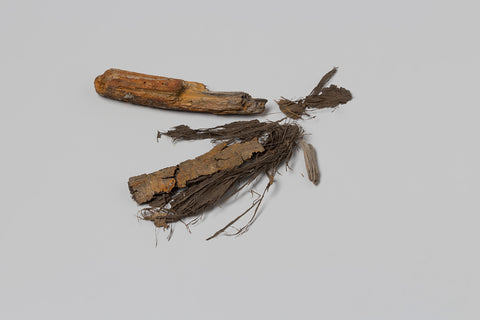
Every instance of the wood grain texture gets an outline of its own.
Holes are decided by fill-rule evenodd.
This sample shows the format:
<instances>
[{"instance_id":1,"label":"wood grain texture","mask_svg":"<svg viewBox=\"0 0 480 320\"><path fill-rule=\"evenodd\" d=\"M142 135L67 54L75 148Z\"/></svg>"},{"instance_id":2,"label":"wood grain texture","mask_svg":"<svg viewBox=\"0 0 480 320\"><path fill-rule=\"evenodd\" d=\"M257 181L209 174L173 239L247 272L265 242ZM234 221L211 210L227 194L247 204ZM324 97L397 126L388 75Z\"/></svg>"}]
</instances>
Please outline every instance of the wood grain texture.
<instances>
[{"instance_id":1,"label":"wood grain texture","mask_svg":"<svg viewBox=\"0 0 480 320\"><path fill-rule=\"evenodd\" d=\"M184 111L201 112L217 114L255 114L262 113L265 109L266 99L255 99L245 92L216 92L208 90L204 84L176 79L133 72L116 69L109 69L101 75L97 76L94 83L96 91L99 95L112 99L150 107Z\"/></svg>"},{"instance_id":2,"label":"wood grain texture","mask_svg":"<svg viewBox=\"0 0 480 320\"><path fill-rule=\"evenodd\" d=\"M130 178L128 184L131 193L134 200L140 204L148 202L153 199L156 194L169 193L175 188L184 188L191 182L223 170L231 169L240 165L245 161L251 158L254 153L263 152L264 148L256 138L246 142L237 143L227 146L227 142L223 142L217 145L208 152L194 159L185 161L176 166L169 167L149 174L144 174Z\"/></svg>"},{"instance_id":3,"label":"wood grain texture","mask_svg":"<svg viewBox=\"0 0 480 320\"><path fill-rule=\"evenodd\" d=\"M304 140L303 139L299 141L299 144L302 149L304 154L305 164L309 180L313 182L313 184L317 185L319 183L320 179L320 173L315 148Z\"/></svg>"}]
</instances>

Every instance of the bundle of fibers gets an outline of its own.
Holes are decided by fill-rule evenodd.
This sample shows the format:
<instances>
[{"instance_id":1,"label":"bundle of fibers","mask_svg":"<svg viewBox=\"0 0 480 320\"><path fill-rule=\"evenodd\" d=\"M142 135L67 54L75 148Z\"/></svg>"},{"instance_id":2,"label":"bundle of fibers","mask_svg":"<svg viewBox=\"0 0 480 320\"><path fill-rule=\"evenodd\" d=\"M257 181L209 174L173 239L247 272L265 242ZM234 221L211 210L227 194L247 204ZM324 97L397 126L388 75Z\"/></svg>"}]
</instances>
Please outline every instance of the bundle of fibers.
<instances>
[{"instance_id":1,"label":"bundle of fibers","mask_svg":"<svg viewBox=\"0 0 480 320\"><path fill-rule=\"evenodd\" d=\"M274 122L261 122L257 120L234 122L212 128L202 129L192 129L184 125L180 125L166 132L158 132L158 138L164 135L176 140L189 140L210 139L216 143L222 143L230 146L255 140L263 146L263 151L254 153L240 165L205 176L201 176L189 182L184 188L173 187L170 192L155 195L146 208L141 211L141 218L151 221L158 227L168 228L172 224L190 218L194 219L188 223L197 222L201 215L237 193L262 175L268 176L269 180L262 194L258 194L257 198L250 207L220 230L207 239L208 240L224 233L246 214L253 211L250 220L242 228L235 228L236 232L227 235L238 235L246 232L255 219L259 208L266 192L273 183L276 172L282 164L287 165L298 143L304 135L303 129L297 124L282 120Z\"/></svg>"},{"instance_id":2,"label":"bundle of fibers","mask_svg":"<svg viewBox=\"0 0 480 320\"><path fill-rule=\"evenodd\" d=\"M315 88L311 92L311 93L304 98L297 100L290 100L282 97L282 98L276 101L279 106L281 111L287 116L293 119L298 119L305 115L309 116L306 111L307 109L311 109L334 108L341 104L345 104L352 99L352 95L350 91L342 87L338 87L334 85L327 87L324 86L329 82L337 72L337 68L333 68L332 70L325 74Z\"/></svg>"}]
</instances>

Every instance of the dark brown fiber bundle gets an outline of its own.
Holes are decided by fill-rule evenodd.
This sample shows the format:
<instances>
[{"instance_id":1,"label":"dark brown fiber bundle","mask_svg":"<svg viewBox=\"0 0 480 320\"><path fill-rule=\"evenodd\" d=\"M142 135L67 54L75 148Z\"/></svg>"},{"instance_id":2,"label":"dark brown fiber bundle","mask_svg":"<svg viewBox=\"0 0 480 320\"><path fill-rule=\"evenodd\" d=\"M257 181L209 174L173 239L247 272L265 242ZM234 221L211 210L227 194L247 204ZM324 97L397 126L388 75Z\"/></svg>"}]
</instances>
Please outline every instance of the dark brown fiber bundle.
<instances>
[{"instance_id":1,"label":"dark brown fiber bundle","mask_svg":"<svg viewBox=\"0 0 480 320\"><path fill-rule=\"evenodd\" d=\"M293 119L298 119L307 114L307 109L313 109L334 108L341 104L345 104L352 99L352 95L350 91L342 87L338 87L334 85L330 85L329 87L325 87L328 82L333 78L337 71L337 68L334 68L326 74L325 74L315 88L305 98L297 100L290 100L282 97L281 99L277 101L281 111L287 116Z\"/></svg>"},{"instance_id":2,"label":"dark brown fiber bundle","mask_svg":"<svg viewBox=\"0 0 480 320\"><path fill-rule=\"evenodd\" d=\"M270 178L262 194L259 194L257 198L248 209L206 240L211 239L223 233L242 217L253 210L253 214L246 225L236 230L234 235L243 234L254 221L265 193L273 183L276 172L282 164L287 164L304 133L302 128L297 124L282 120L274 122L261 122L257 120L239 121L208 129L192 129L184 125L180 125L166 132L158 133L158 138L164 135L176 140L189 140L210 139L214 142L225 142L229 144L250 141L256 137L265 150L255 154L241 165L228 170L219 171L211 175L201 177L189 183L186 188L174 189L171 193L158 195L148 203L149 207L141 211L142 219L152 221L156 226L165 228L178 221L184 222L187 218L199 217L205 212L234 195L251 183L258 177L264 174ZM190 223L198 221L194 218Z\"/></svg>"}]
</instances>

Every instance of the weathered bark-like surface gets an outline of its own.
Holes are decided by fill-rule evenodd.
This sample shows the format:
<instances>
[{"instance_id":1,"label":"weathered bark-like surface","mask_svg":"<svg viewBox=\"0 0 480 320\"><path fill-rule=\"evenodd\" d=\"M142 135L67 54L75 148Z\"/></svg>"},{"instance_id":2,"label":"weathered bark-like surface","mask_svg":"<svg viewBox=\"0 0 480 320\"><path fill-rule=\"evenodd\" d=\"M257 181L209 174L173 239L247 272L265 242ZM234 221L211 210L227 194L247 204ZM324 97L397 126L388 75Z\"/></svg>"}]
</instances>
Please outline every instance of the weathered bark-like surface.
<instances>
[{"instance_id":1,"label":"weathered bark-like surface","mask_svg":"<svg viewBox=\"0 0 480 320\"><path fill-rule=\"evenodd\" d=\"M210 175L223 170L231 169L240 165L245 161L251 158L254 153L263 152L264 148L256 138L249 141L241 143L237 143L227 146L226 142L220 143L208 152L192 160L185 161L176 166L169 167L149 174L144 174L130 178L128 183L130 191L134 200L140 204L148 202L153 199L156 194L169 193L175 188L181 188L185 187L191 182L201 177Z\"/></svg>"},{"instance_id":2,"label":"weathered bark-like surface","mask_svg":"<svg viewBox=\"0 0 480 320\"><path fill-rule=\"evenodd\" d=\"M98 94L105 97L140 105L158 108L187 111L212 113L215 114L253 114L262 113L265 109L266 99L254 99L249 94L242 92L217 92L209 91L204 84L176 79L133 72L116 69L109 69L95 79L95 88Z\"/></svg>"},{"instance_id":3,"label":"weathered bark-like surface","mask_svg":"<svg viewBox=\"0 0 480 320\"><path fill-rule=\"evenodd\" d=\"M138 203L143 203L147 202L152 199L155 194L165 193L169 193L176 185L175 174L177 170L176 166L165 168L150 174L144 174L130 178L128 183L130 191L134 199Z\"/></svg>"}]
</instances>

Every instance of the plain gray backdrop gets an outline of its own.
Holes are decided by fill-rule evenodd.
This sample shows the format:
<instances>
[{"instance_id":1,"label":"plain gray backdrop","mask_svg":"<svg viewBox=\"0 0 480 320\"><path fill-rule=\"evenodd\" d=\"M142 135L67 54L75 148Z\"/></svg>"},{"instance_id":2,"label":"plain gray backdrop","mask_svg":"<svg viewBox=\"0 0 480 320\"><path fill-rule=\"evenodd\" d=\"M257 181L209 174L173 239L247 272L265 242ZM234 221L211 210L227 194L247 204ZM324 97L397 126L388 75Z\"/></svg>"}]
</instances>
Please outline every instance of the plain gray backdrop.
<instances>
[{"instance_id":1,"label":"plain gray backdrop","mask_svg":"<svg viewBox=\"0 0 480 320\"><path fill-rule=\"evenodd\" d=\"M479 203L479 110L478 95L480 64L479 23L477 1L104 1L0 1L1 60L1 93L0 319L480 319ZM332 82L351 90L355 99L339 109L314 112L315 119L300 121L309 135L307 140L316 147L322 176L320 185L314 186L307 180L302 155L294 156L291 172L282 168L266 198L259 218L246 235L204 240L251 204L249 193L210 212L190 233L181 225L177 226L172 240L168 242L165 233L159 231L157 248L152 223L137 221L137 207L127 188L128 177L168 166L210 150L209 141L171 143L167 138L156 142L156 132L179 124L206 127L246 118L174 112L135 106L102 98L94 92L93 79L110 67L206 83L213 90L240 90L269 99L268 110L260 119L276 120L283 117L273 100L280 97L299 98L309 93L324 73L336 65L340 70ZM259 181L254 190L261 191L267 181Z\"/></svg>"}]
</instances>

